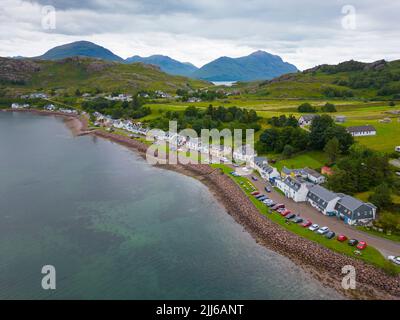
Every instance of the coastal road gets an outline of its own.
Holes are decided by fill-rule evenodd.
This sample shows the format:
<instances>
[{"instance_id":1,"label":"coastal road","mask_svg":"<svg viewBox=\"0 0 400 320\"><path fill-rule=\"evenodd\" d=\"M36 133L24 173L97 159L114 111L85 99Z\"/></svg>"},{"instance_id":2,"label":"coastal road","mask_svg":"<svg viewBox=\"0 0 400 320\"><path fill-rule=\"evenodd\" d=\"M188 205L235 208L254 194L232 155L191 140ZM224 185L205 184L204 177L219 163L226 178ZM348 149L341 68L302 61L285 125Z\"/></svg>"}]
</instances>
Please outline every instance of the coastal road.
<instances>
[{"instance_id":1,"label":"coastal road","mask_svg":"<svg viewBox=\"0 0 400 320\"><path fill-rule=\"evenodd\" d=\"M321 227L326 226L337 234L343 234L349 238L354 238L360 241L366 241L368 245L373 246L383 254L385 258L390 255L400 256L400 243L366 233L351 226L347 225L336 217L330 217L324 215L309 205L305 202L297 203L274 190L270 184L260 180L256 181L251 181L259 191L261 191L275 202L285 204L286 208L299 215L304 219L307 219L317 224ZM267 184L271 187L271 193L266 193L264 189Z\"/></svg>"}]
</instances>

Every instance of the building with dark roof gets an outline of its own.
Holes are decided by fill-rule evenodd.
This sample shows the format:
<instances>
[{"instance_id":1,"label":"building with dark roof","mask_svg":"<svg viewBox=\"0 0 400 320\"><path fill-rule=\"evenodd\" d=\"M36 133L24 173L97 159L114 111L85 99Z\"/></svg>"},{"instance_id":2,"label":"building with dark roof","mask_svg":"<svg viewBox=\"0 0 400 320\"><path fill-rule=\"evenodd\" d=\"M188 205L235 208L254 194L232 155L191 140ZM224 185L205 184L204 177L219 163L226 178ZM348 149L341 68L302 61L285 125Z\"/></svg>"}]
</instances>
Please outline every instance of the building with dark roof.
<instances>
[{"instance_id":1,"label":"building with dark roof","mask_svg":"<svg viewBox=\"0 0 400 320\"><path fill-rule=\"evenodd\" d=\"M296 202L301 202L305 201L308 193L308 189L313 185L300 177L294 177L288 176L282 180L280 179L275 180L276 186L284 193L286 197L293 199Z\"/></svg>"},{"instance_id":2,"label":"building with dark roof","mask_svg":"<svg viewBox=\"0 0 400 320\"><path fill-rule=\"evenodd\" d=\"M355 126L347 127L346 129L351 135L355 137L362 136L369 136L376 135L377 132L376 131L375 127L371 125L366 125L364 126Z\"/></svg>"},{"instance_id":3,"label":"building with dark roof","mask_svg":"<svg viewBox=\"0 0 400 320\"><path fill-rule=\"evenodd\" d=\"M324 214L329 214L334 212L336 204L341 197L337 194L319 185L315 185L310 188L306 197L307 201L315 208Z\"/></svg>"},{"instance_id":4,"label":"building with dark roof","mask_svg":"<svg viewBox=\"0 0 400 320\"><path fill-rule=\"evenodd\" d=\"M376 208L373 204L369 203L365 203L353 197L347 195L343 195L338 201L335 206L335 209L340 218L344 219L345 222L351 225L356 224L366 224L370 222L375 219L376 215Z\"/></svg>"}]
</instances>

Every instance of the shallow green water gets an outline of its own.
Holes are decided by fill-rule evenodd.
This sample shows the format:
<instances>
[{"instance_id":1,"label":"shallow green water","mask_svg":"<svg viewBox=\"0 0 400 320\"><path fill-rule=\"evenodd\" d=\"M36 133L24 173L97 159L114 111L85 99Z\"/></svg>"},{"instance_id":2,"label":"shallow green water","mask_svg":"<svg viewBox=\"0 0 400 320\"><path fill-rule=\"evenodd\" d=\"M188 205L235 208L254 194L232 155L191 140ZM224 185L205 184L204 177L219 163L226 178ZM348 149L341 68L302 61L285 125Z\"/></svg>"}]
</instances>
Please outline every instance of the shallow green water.
<instances>
[{"instance_id":1,"label":"shallow green water","mask_svg":"<svg viewBox=\"0 0 400 320\"><path fill-rule=\"evenodd\" d=\"M0 299L7 299L73 299L266 299L299 298L308 299L338 297L331 289L324 288L287 259L258 245L225 211L213 198L206 188L196 180L165 170L153 168L132 152L116 144L89 136L73 138L60 119L23 114L0 113ZM55 266L57 273L57 290L47 292L41 288L41 267L49 264Z\"/></svg>"}]
</instances>

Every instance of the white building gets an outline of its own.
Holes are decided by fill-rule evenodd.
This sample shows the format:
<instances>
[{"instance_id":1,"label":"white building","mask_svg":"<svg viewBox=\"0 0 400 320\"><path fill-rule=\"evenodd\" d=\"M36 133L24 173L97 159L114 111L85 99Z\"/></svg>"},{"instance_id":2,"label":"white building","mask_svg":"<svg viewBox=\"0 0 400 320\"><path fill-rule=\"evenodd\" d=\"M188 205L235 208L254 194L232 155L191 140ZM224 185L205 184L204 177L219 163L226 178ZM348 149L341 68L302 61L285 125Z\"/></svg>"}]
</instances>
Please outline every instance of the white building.
<instances>
[{"instance_id":1,"label":"white building","mask_svg":"<svg viewBox=\"0 0 400 320\"><path fill-rule=\"evenodd\" d=\"M302 202L306 201L308 192L309 192L309 187L311 187L310 183L309 183L302 179L289 176L286 177L286 178L282 180L280 179L276 179L276 186L284 193L286 197L293 199L296 202Z\"/></svg>"},{"instance_id":2,"label":"white building","mask_svg":"<svg viewBox=\"0 0 400 320\"><path fill-rule=\"evenodd\" d=\"M300 126L307 126L311 125L312 121L317 115L313 114L305 114L307 115L303 115L299 118L298 122Z\"/></svg>"},{"instance_id":3,"label":"white building","mask_svg":"<svg viewBox=\"0 0 400 320\"><path fill-rule=\"evenodd\" d=\"M254 157L253 161L250 162L250 166L254 169L258 171L262 178L268 180L279 177L280 175L277 169L269 165L268 162L267 158L263 157Z\"/></svg>"},{"instance_id":4,"label":"white building","mask_svg":"<svg viewBox=\"0 0 400 320\"><path fill-rule=\"evenodd\" d=\"M325 176L324 176L315 170L308 168L304 168L303 170L304 174L308 180L316 184L321 184L325 182Z\"/></svg>"},{"instance_id":5,"label":"white building","mask_svg":"<svg viewBox=\"0 0 400 320\"><path fill-rule=\"evenodd\" d=\"M307 197L307 201L315 208L319 211L326 215L335 212L335 207L341 196L323 187L318 185L314 185L314 186L310 188Z\"/></svg>"},{"instance_id":6,"label":"white building","mask_svg":"<svg viewBox=\"0 0 400 320\"><path fill-rule=\"evenodd\" d=\"M254 162L254 157L258 156L257 155L256 151L249 145L245 145L245 146L236 147L233 153L233 158L235 161L244 162L250 162L248 163Z\"/></svg>"},{"instance_id":7,"label":"white building","mask_svg":"<svg viewBox=\"0 0 400 320\"><path fill-rule=\"evenodd\" d=\"M370 125L366 125L364 126L357 126L347 127L346 129L353 137L366 136L371 136L376 135L377 132L376 131L375 127L374 127Z\"/></svg>"}]
</instances>

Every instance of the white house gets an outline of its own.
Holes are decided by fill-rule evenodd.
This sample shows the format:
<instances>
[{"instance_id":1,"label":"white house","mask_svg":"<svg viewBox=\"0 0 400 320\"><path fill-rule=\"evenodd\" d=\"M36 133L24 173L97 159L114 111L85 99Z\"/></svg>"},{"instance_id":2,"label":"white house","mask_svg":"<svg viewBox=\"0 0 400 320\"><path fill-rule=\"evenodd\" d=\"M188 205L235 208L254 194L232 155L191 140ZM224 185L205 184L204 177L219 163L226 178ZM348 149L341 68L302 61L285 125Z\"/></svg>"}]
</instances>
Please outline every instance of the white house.
<instances>
[{"instance_id":1,"label":"white house","mask_svg":"<svg viewBox=\"0 0 400 320\"><path fill-rule=\"evenodd\" d=\"M364 126L357 126L347 127L347 132L349 132L353 137L366 136L371 136L376 135L376 128L371 125L366 125Z\"/></svg>"},{"instance_id":2,"label":"white house","mask_svg":"<svg viewBox=\"0 0 400 320\"><path fill-rule=\"evenodd\" d=\"M306 168L303 169L304 174L308 180L316 184L321 184L325 182L325 176L324 176L315 170L311 169L306 167Z\"/></svg>"},{"instance_id":3,"label":"white house","mask_svg":"<svg viewBox=\"0 0 400 320\"><path fill-rule=\"evenodd\" d=\"M312 121L317 115L313 114L305 114L307 115L303 115L299 118L298 122L300 126L307 126L311 125Z\"/></svg>"},{"instance_id":4,"label":"white house","mask_svg":"<svg viewBox=\"0 0 400 320\"><path fill-rule=\"evenodd\" d=\"M235 161L244 162L250 162L254 161L254 157L258 155L257 154L255 150L249 145L244 145L246 146L236 147L234 150L233 154L233 158Z\"/></svg>"},{"instance_id":5,"label":"white house","mask_svg":"<svg viewBox=\"0 0 400 320\"><path fill-rule=\"evenodd\" d=\"M267 180L279 177L280 175L277 169L269 165L268 162L267 158L263 157L254 157L254 159L250 162L250 166L254 169L258 171L262 178L266 179Z\"/></svg>"},{"instance_id":6,"label":"white house","mask_svg":"<svg viewBox=\"0 0 400 320\"><path fill-rule=\"evenodd\" d=\"M319 211L326 215L331 212L335 212L335 207L338 201L341 197L337 194L323 187L318 185L313 185L309 190L307 196L307 201L315 208Z\"/></svg>"},{"instance_id":7,"label":"white house","mask_svg":"<svg viewBox=\"0 0 400 320\"><path fill-rule=\"evenodd\" d=\"M309 191L309 187L311 187L310 183L307 182L301 178L297 178L289 176L288 176L282 180L280 179L276 179L276 186L284 193L286 197L293 199L296 202L301 202L306 201L307 195Z\"/></svg>"}]
</instances>

